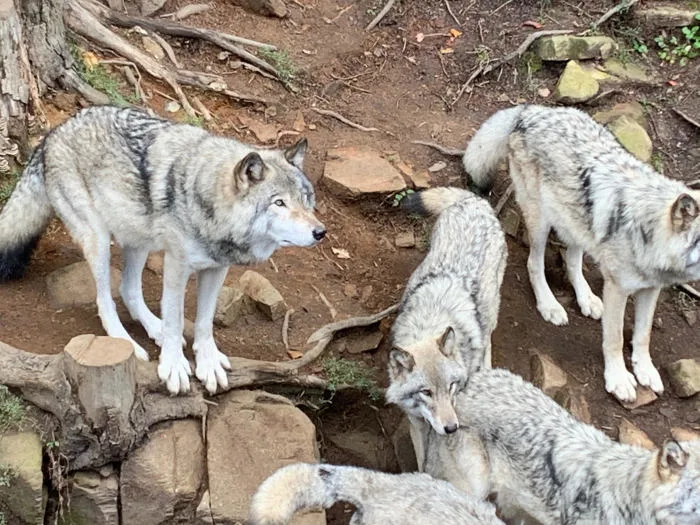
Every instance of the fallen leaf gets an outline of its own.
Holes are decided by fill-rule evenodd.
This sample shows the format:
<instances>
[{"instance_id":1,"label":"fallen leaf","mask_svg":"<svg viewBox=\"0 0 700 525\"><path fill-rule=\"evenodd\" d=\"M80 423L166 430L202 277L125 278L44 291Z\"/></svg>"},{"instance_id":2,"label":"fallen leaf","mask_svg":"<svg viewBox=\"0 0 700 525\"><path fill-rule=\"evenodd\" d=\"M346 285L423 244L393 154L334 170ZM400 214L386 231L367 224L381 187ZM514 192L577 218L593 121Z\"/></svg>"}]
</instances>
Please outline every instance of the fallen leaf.
<instances>
[{"instance_id":1,"label":"fallen leaf","mask_svg":"<svg viewBox=\"0 0 700 525\"><path fill-rule=\"evenodd\" d=\"M99 59L95 53L89 51L85 51L82 55L84 65L90 70L94 68L99 63Z\"/></svg>"},{"instance_id":2,"label":"fallen leaf","mask_svg":"<svg viewBox=\"0 0 700 525\"><path fill-rule=\"evenodd\" d=\"M668 83L671 86L677 86L678 84L678 82L674 80L668 80L667 84Z\"/></svg>"},{"instance_id":3,"label":"fallen leaf","mask_svg":"<svg viewBox=\"0 0 700 525\"><path fill-rule=\"evenodd\" d=\"M419 32L416 36L416 41L419 43L423 41L425 37L423 33L421 32Z\"/></svg>"},{"instance_id":4,"label":"fallen leaf","mask_svg":"<svg viewBox=\"0 0 700 525\"><path fill-rule=\"evenodd\" d=\"M454 28L449 31L452 36L452 37L457 38L463 34L462 32Z\"/></svg>"},{"instance_id":5,"label":"fallen leaf","mask_svg":"<svg viewBox=\"0 0 700 525\"><path fill-rule=\"evenodd\" d=\"M439 161L429 167L428 171L432 173L439 171L445 168L446 168L447 164L443 161Z\"/></svg>"},{"instance_id":6,"label":"fallen leaf","mask_svg":"<svg viewBox=\"0 0 700 525\"><path fill-rule=\"evenodd\" d=\"M338 248L334 248L332 247L331 249L333 253L337 258L342 259L350 259L350 255L348 251L344 249Z\"/></svg>"},{"instance_id":7,"label":"fallen leaf","mask_svg":"<svg viewBox=\"0 0 700 525\"><path fill-rule=\"evenodd\" d=\"M454 49L449 47L445 47L447 48L441 48L440 51L441 54L450 54L454 53Z\"/></svg>"},{"instance_id":8,"label":"fallen leaf","mask_svg":"<svg viewBox=\"0 0 700 525\"><path fill-rule=\"evenodd\" d=\"M299 359L303 357L304 353L296 350L287 350L287 353L290 358L294 360Z\"/></svg>"},{"instance_id":9,"label":"fallen leaf","mask_svg":"<svg viewBox=\"0 0 700 525\"><path fill-rule=\"evenodd\" d=\"M538 22L530 20L523 22L522 26L528 26L536 29L540 29L544 26Z\"/></svg>"}]
</instances>

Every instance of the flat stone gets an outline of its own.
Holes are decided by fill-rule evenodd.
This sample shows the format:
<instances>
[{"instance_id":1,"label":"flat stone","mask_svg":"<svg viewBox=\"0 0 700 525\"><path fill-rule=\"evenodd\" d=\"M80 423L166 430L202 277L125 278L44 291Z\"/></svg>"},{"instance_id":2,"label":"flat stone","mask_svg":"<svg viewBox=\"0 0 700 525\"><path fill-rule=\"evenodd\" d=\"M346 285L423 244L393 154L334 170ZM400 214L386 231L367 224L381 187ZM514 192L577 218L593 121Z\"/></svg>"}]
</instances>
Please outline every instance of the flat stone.
<instances>
[{"instance_id":1,"label":"flat stone","mask_svg":"<svg viewBox=\"0 0 700 525\"><path fill-rule=\"evenodd\" d=\"M561 102L574 104L587 101L594 97L599 91L599 84L597 80L582 68L577 62L572 60L568 62L556 85L554 93L555 99Z\"/></svg>"},{"instance_id":2,"label":"flat stone","mask_svg":"<svg viewBox=\"0 0 700 525\"><path fill-rule=\"evenodd\" d=\"M590 425L592 420L589 406L581 390L566 386L559 389L554 393L553 398L558 404L569 411L576 419Z\"/></svg>"},{"instance_id":3,"label":"flat stone","mask_svg":"<svg viewBox=\"0 0 700 525\"><path fill-rule=\"evenodd\" d=\"M218 406L210 406L208 415L207 436L207 456L211 512L214 523L229 524L246 522L251 498L261 483L279 468L296 462L317 463L319 459L315 427L308 417L284 397L260 391L237 390L217 397ZM321 511L298 516L290 523L294 525L325 525L325 515Z\"/></svg>"},{"instance_id":4,"label":"flat stone","mask_svg":"<svg viewBox=\"0 0 700 525\"><path fill-rule=\"evenodd\" d=\"M697 23L696 16L700 11L693 9L687 9L667 5L665 6L653 6L642 9L638 8L634 10L634 16L646 24L655 28L668 28L689 26Z\"/></svg>"},{"instance_id":5,"label":"flat stone","mask_svg":"<svg viewBox=\"0 0 700 525\"><path fill-rule=\"evenodd\" d=\"M694 310L683 310L683 316L688 324L691 327L695 325L697 321L698 315L696 311Z\"/></svg>"},{"instance_id":6,"label":"flat stone","mask_svg":"<svg viewBox=\"0 0 700 525\"><path fill-rule=\"evenodd\" d=\"M142 36L142 44L146 52L153 56L157 60L163 60L165 57L165 52L158 42L149 36Z\"/></svg>"},{"instance_id":7,"label":"flat stone","mask_svg":"<svg viewBox=\"0 0 700 525\"><path fill-rule=\"evenodd\" d=\"M42 464L42 444L38 435L30 432L17 432L0 435L0 465L7 467L11 470L10 486L0 486L0 501L6 510L22 524L41 525L43 521L46 501L43 483Z\"/></svg>"},{"instance_id":8,"label":"flat stone","mask_svg":"<svg viewBox=\"0 0 700 525\"><path fill-rule=\"evenodd\" d=\"M620 443L652 450L656 448L653 442L646 433L626 418L623 418L618 425L618 440Z\"/></svg>"},{"instance_id":9,"label":"flat stone","mask_svg":"<svg viewBox=\"0 0 700 525\"><path fill-rule=\"evenodd\" d=\"M240 115L238 118L241 123L250 130L259 142L266 143L274 142L277 138L278 129L276 124L267 124L253 119L244 115Z\"/></svg>"},{"instance_id":10,"label":"flat stone","mask_svg":"<svg viewBox=\"0 0 700 525\"><path fill-rule=\"evenodd\" d=\"M198 497L205 473L205 457L201 423L194 419L184 419L158 425L152 430L146 443L131 453L121 466L121 495L122 525L155 525L166 523L186 522L187 518L192 515L199 501Z\"/></svg>"},{"instance_id":11,"label":"flat stone","mask_svg":"<svg viewBox=\"0 0 700 525\"><path fill-rule=\"evenodd\" d=\"M288 12L283 0L228 0L232 3L242 7L250 12L264 16L272 16L282 18L287 16Z\"/></svg>"},{"instance_id":12,"label":"flat stone","mask_svg":"<svg viewBox=\"0 0 700 525\"><path fill-rule=\"evenodd\" d=\"M415 247L416 241L415 236L413 231L408 231L406 232L399 233L396 237L395 241L395 245L400 248L410 248Z\"/></svg>"},{"instance_id":13,"label":"flat stone","mask_svg":"<svg viewBox=\"0 0 700 525\"><path fill-rule=\"evenodd\" d=\"M118 497L119 493L119 480L117 474L113 471L105 476L98 472L92 471L78 471L69 478L70 490L70 506L63 519L59 520L60 525L119 525Z\"/></svg>"},{"instance_id":14,"label":"flat stone","mask_svg":"<svg viewBox=\"0 0 700 525\"><path fill-rule=\"evenodd\" d=\"M214 322L219 326L226 327L231 326L240 315L243 309L244 297L243 291L238 286L223 286L217 298Z\"/></svg>"},{"instance_id":15,"label":"flat stone","mask_svg":"<svg viewBox=\"0 0 700 525\"><path fill-rule=\"evenodd\" d=\"M67 266L54 271L46 277L47 292L50 304L55 309L61 309L90 304L94 304L96 300L96 294L95 283L89 265L85 260ZM119 285L121 278L121 271L111 266L110 271L110 284L113 297L118 295Z\"/></svg>"},{"instance_id":16,"label":"flat stone","mask_svg":"<svg viewBox=\"0 0 700 525\"><path fill-rule=\"evenodd\" d=\"M336 447L345 453L351 455L355 461L351 463L366 468L383 471L390 471L395 464L393 450L380 435L374 432L360 430L356 431L352 430L328 437L329 441Z\"/></svg>"},{"instance_id":17,"label":"flat stone","mask_svg":"<svg viewBox=\"0 0 700 525\"><path fill-rule=\"evenodd\" d=\"M592 118L598 122L598 123L606 125L621 117L626 116L632 119L641 126L646 126L646 120L643 107L638 102L634 101L632 102L620 103L615 105L610 109L598 111L592 114Z\"/></svg>"},{"instance_id":18,"label":"flat stone","mask_svg":"<svg viewBox=\"0 0 700 525\"><path fill-rule=\"evenodd\" d=\"M700 363L695 359L682 359L670 364L666 368L670 381L672 387L677 396L684 398L689 397L694 395L700 391Z\"/></svg>"},{"instance_id":19,"label":"flat stone","mask_svg":"<svg viewBox=\"0 0 700 525\"><path fill-rule=\"evenodd\" d=\"M608 79L612 81L616 79L630 83L648 85L652 85L660 83L661 79L657 73L638 63L628 61L623 63L619 59L613 58L609 58L604 60L601 66L603 70L612 78Z\"/></svg>"},{"instance_id":20,"label":"flat stone","mask_svg":"<svg viewBox=\"0 0 700 525\"><path fill-rule=\"evenodd\" d=\"M379 346L384 336L381 331L372 331L368 332L365 332L345 338L346 344L346 351L351 354L358 354L369 351L376 350Z\"/></svg>"},{"instance_id":21,"label":"flat stone","mask_svg":"<svg viewBox=\"0 0 700 525\"><path fill-rule=\"evenodd\" d=\"M174 101L169 101L165 106L165 111L169 113L177 113L181 108L181 104L177 101L172 100Z\"/></svg>"},{"instance_id":22,"label":"flat stone","mask_svg":"<svg viewBox=\"0 0 700 525\"><path fill-rule=\"evenodd\" d=\"M199 504L195 512L195 525L214 525L213 517L211 510L211 504L209 490L205 491Z\"/></svg>"},{"instance_id":23,"label":"flat stone","mask_svg":"<svg viewBox=\"0 0 700 525\"><path fill-rule=\"evenodd\" d=\"M426 189L430 187L430 176L428 172L415 172L413 167L402 161L401 161L396 164L397 169L401 172L414 189Z\"/></svg>"},{"instance_id":24,"label":"flat stone","mask_svg":"<svg viewBox=\"0 0 700 525\"><path fill-rule=\"evenodd\" d=\"M520 214L515 208L506 208L499 219L503 230L506 234L517 239L520 226L521 219Z\"/></svg>"},{"instance_id":25,"label":"flat stone","mask_svg":"<svg viewBox=\"0 0 700 525\"><path fill-rule=\"evenodd\" d=\"M263 276L255 271L247 270L241 277L239 281L243 293L251 299L259 310L263 312L269 319L274 321L283 317L286 312L286 305L282 296L272 284Z\"/></svg>"},{"instance_id":26,"label":"flat stone","mask_svg":"<svg viewBox=\"0 0 700 525\"><path fill-rule=\"evenodd\" d=\"M402 176L391 164L377 153L371 150L349 147L330 150L328 151L324 170L324 181L331 192L340 197L357 197L369 194L393 193L406 189L406 184Z\"/></svg>"},{"instance_id":27,"label":"flat stone","mask_svg":"<svg viewBox=\"0 0 700 525\"><path fill-rule=\"evenodd\" d=\"M643 162L648 163L652 158L653 145L647 132L642 126L629 116L623 116L614 120L608 124L608 128L615 136L622 146L626 149L633 155Z\"/></svg>"},{"instance_id":28,"label":"flat stone","mask_svg":"<svg viewBox=\"0 0 700 525\"><path fill-rule=\"evenodd\" d=\"M533 47L534 52L543 60L550 61L562 61L607 58L611 56L618 48L617 43L611 38L604 36L593 36L583 37L567 35L555 35L553 36L543 37L537 40Z\"/></svg>"},{"instance_id":29,"label":"flat stone","mask_svg":"<svg viewBox=\"0 0 700 525\"><path fill-rule=\"evenodd\" d=\"M345 296L349 297L354 298L358 297L358 290L356 285L351 283L348 283L344 285L343 292Z\"/></svg>"},{"instance_id":30,"label":"flat stone","mask_svg":"<svg viewBox=\"0 0 700 525\"><path fill-rule=\"evenodd\" d=\"M398 426L392 434L391 439L394 450L401 472L414 472L418 471L418 467L413 444L410 435L410 422L405 415Z\"/></svg>"},{"instance_id":31,"label":"flat stone","mask_svg":"<svg viewBox=\"0 0 700 525\"><path fill-rule=\"evenodd\" d=\"M640 407L648 405L652 403L658 399L658 396L650 389L646 387L637 386L636 393L637 395L635 401L631 403L625 403L619 402L623 407L629 410L633 410Z\"/></svg>"},{"instance_id":32,"label":"flat stone","mask_svg":"<svg viewBox=\"0 0 700 525\"><path fill-rule=\"evenodd\" d=\"M536 351L533 351L530 359L531 382L549 396L553 396L556 390L565 386L568 381L568 374L558 366L550 356Z\"/></svg>"},{"instance_id":33,"label":"flat stone","mask_svg":"<svg viewBox=\"0 0 700 525\"><path fill-rule=\"evenodd\" d=\"M151 16L163 7L167 0L140 0L140 11L143 16Z\"/></svg>"}]
</instances>

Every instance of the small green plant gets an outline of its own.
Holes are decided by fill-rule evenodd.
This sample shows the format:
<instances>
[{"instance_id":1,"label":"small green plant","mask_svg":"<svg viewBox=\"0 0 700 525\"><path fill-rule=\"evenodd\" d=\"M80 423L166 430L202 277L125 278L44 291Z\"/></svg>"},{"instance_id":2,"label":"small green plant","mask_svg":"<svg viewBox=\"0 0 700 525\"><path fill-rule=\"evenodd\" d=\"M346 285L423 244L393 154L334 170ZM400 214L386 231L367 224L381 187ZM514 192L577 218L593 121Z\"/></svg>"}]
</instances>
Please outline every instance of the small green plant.
<instances>
[{"instance_id":1,"label":"small green plant","mask_svg":"<svg viewBox=\"0 0 700 525\"><path fill-rule=\"evenodd\" d=\"M648 53L649 49L647 45L641 40L633 37L632 41L632 45L634 50L638 53L642 55L646 55Z\"/></svg>"},{"instance_id":2,"label":"small green plant","mask_svg":"<svg viewBox=\"0 0 700 525\"><path fill-rule=\"evenodd\" d=\"M334 393L339 385L347 385L368 393L370 399L375 401L381 398L381 392L374 378L372 370L363 363L340 358L327 358L322 362L323 370L328 379L329 390Z\"/></svg>"},{"instance_id":3,"label":"small green plant","mask_svg":"<svg viewBox=\"0 0 700 525\"><path fill-rule=\"evenodd\" d=\"M659 48L657 52L659 58L672 64L677 61L680 66L685 66L692 59L697 58L700 54L700 24L681 28L682 37L671 35L669 36L664 33L653 38ZM695 16L696 21L700 21L700 13Z\"/></svg>"},{"instance_id":4,"label":"small green plant","mask_svg":"<svg viewBox=\"0 0 700 525\"><path fill-rule=\"evenodd\" d=\"M408 195L415 192L411 189L406 189L394 194L394 195L392 199L392 207L398 207L401 203L402 200Z\"/></svg>"},{"instance_id":5,"label":"small green plant","mask_svg":"<svg viewBox=\"0 0 700 525\"><path fill-rule=\"evenodd\" d=\"M124 96L120 90L120 85L118 81L103 64L93 62L86 60L86 51L76 45L71 45L71 53L75 61L77 71L80 77L88 84L97 90L102 92L108 96L111 103L120 106L126 106L137 101L135 93Z\"/></svg>"},{"instance_id":6,"label":"small green plant","mask_svg":"<svg viewBox=\"0 0 700 525\"><path fill-rule=\"evenodd\" d=\"M15 170L0 178L0 205L4 204L9 198L15 186L21 175L21 173L19 170Z\"/></svg>"},{"instance_id":7,"label":"small green plant","mask_svg":"<svg viewBox=\"0 0 700 525\"><path fill-rule=\"evenodd\" d=\"M11 393L5 385L0 385L0 434L8 430L16 428L22 423L25 415L25 408L20 398Z\"/></svg>"},{"instance_id":8,"label":"small green plant","mask_svg":"<svg viewBox=\"0 0 700 525\"><path fill-rule=\"evenodd\" d=\"M653 168L658 172L662 174L663 174L663 167L664 169L662 156L658 153L654 153L651 158L650 162Z\"/></svg>"},{"instance_id":9,"label":"small green plant","mask_svg":"<svg viewBox=\"0 0 700 525\"><path fill-rule=\"evenodd\" d=\"M10 484L15 475L15 473L11 467L0 463L0 487L6 487L10 486Z\"/></svg>"},{"instance_id":10,"label":"small green plant","mask_svg":"<svg viewBox=\"0 0 700 525\"><path fill-rule=\"evenodd\" d=\"M296 67L286 51L279 50L261 49L259 52L260 57L271 64L277 72L279 79L285 84L289 84L296 74Z\"/></svg>"},{"instance_id":11,"label":"small green plant","mask_svg":"<svg viewBox=\"0 0 700 525\"><path fill-rule=\"evenodd\" d=\"M204 118L200 116L194 116L186 115L182 120L181 122L185 124L201 127L203 127L205 123Z\"/></svg>"}]
</instances>

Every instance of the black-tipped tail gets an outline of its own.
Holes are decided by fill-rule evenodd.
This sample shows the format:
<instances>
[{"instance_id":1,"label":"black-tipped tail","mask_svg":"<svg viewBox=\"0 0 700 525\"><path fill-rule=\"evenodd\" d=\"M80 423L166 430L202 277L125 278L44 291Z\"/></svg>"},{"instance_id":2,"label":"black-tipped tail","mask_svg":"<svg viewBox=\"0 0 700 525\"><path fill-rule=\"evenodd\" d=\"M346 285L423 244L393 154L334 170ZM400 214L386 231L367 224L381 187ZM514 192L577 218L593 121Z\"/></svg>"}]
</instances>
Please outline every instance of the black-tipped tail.
<instances>
[{"instance_id":1,"label":"black-tipped tail","mask_svg":"<svg viewBox=\"0 0 700 525\"><path fill-rule=\"evenodd\" d=\"M423 216L438 215L453 204L474 194L468 190L451 187L440 187L426 190L408 195L401 200L401 207L408 213Z\"/></svg>"},{"instance_id":2,"label":"black-tipped tail","mask_svg":"<svg viewBox=\"0 0 700 525\"><path fill-rule=\"evenodd\" d=\"M18 279L23 277L30 262L31 256L39 241L41 235L36 235L23 242L7 246L0 248L0 282Z\"/></svg>"}]
</instances>

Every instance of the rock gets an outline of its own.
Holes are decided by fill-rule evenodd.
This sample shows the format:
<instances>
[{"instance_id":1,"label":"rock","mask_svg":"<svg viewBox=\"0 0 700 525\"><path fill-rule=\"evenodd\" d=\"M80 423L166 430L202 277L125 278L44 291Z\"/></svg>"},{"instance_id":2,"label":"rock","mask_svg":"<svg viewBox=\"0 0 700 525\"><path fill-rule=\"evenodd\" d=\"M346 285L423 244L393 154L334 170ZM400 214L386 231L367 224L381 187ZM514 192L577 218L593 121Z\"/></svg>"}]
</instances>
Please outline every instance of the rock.
<instances>
[{"instance_id":1,"label":"rock","mask_svg":"<svg viewBox=\"0 0 700 525\"><path fill-rule=\"evenodd\" d=\"M373 292L373 287L372 285L368 285L363 288L361 295L360 300L362 303L366 303L371 299Z\"/></svg>"},{"instance_id":2,"label":"rock","mask_svg":"<svg viewBox=\"0 0 700 525\"><path fill-rule=\"evenodd\" d=\"M543 87L544 88L539 88L537 91L538 95L543 98L547 98L549 97L551 93L550 89Z\"/></svg>"},{"instance_id":3,"label":"rock","mask_svg":"<svg viewBox=\"0 0 700 525\"><path fill-rule=\"evenodd\" d=\"M623 116L609 123L607 126L623 147L640 160L647 163L651 160L653 146L650 138L645 129L634 120L628 116Z\"/></svg>"},{"instance_id":4,"label":"rock","mask_svg":"<svg viewBox=\"0 0 700 525\"><path fill-rule=\"evenodd\" d=\"M603 36L594 36L584 37L565 35L555 35L538 39L533 46L535 52L542 60L551 61L562 61L607 58L611 56L618 48L617 43L611 38Z\"/></svg>"},{"instance_id":5,"label":"rock","mask_svg":"<svg viewBox=\"0 0 700 525\"><path fill-rule=\"evenodd\" d=\"M588 404L583 394L580 390L567 387L562 387L555 391L553 398L558 404L569 411L577 419L587 424L591 424L591 420L592 420Z\"/></svg>"},{"instance_id":6,"label":"rock","mask_svg":"<svg viewBox=\"0 0 700 525\"><path fill-rule=\"evenodd\" d=\"M414 472L418 471L418 467L413 444L410 434L410 423L407 417L403 416L401 422L391 436L391 439L397 461L401 472Z\"/></svg>"},{"instance_id":7,"label":"rock","mask_svg":"<svg viewBox=\"0 0 700 525\"><path fill-rule=\"evenodd\" d=\"M660 317L656 317L653 322L653 327L657 329L662 329L663 327L663 319Z\"/></svg>"},{"instance_id":8,"label":"rock","mask_svg":"<svg viewBox=\"0 0 700 525\"><path fill-rule=\"evenodd\" d=\"M359 354L365 352L374 350L378 348L383 338L382 332L378 331L371 331L367 332L362 332L358 335L350 336L346 337L346 351L352 354Z\"/></svg>"},{"instance_id":9,"label":"rock","mask_svg":"<svg viewBox=\"0 0 700 525\"><path fill-rule=\"evenodd\" d=\"M552 396L556 390L566 385L568 381L568 376L548 355L535 351L531 354L530 362L531 382L548 395Z\"/></svg>"},{"instance_id":10,"label":"rock","mask_svg":"<svg viewBox=\"0 0 700 525\"><path fill-rule=\"evenodd\" d=\"M397 235L395 241L395 245L400 248L411 248L416 245L416 241L415 236L413 231L407 231Z\"/></svg>"},{"instance_id":11,"label":"rock","mask_svg":"<svg viewBox=\"0 0 700 525\"><path fill-rule=\"evenodd\" d=\"M239 281L243 293L249 297L254 303L269 319L274 321L283 317L286 312L286 305L282 296L272 284L263 275L251 270L247 270L241 277Z\"/></svg>"},{"instance_id":12,"label":"rock","mask_svg":"<svg viewBox=\"0 0 700 525\"><path fill-rule=\"evenodd\" d=\"M62 525L86 524L95 525L119 525L118 497L119 493L119 482L117 474L113 470L106 477L95 471L78 471L69 479L70 491L70 506L63 519L58 521Z\"/></svg>"},{"instance_id":13,"label":"rock","mask_svg":"<svg viewBox=\"0 0 700 525\"><path fill-rule=\"evenodd\" d=\"M163 270L164 256L163 252L156 252L149 254L146 264L146 268L154 273L158 275L162 275Z\"/></svg>"},{"instance_id":14,"label":"rock","mask_svg":"<svg viewBox=\"0 0 700 525\"><path fill-rule=\"evenodd\" d=\"M218 406L210 406L207 430L207 455L211 509L214 523L245 523L251 498L262 481L279 468L295 462L318 462L319 457L314 424L286 398L261 391L237 390L217 397ZM292 523L296 525L326 525L324 513L314 513L298 516Z\"/></svg>"},{"instance_id":15,"label":"rock","mask_svg":"<svg viewBox=\"0 0 700 525\"><path fill-rule=\"evenodd\" d=\"M700 11L692 9L687 9L671 6L654 6L643 9L634 9L634 16L646 24L655 28L668 28L688 26L692 25L697 22L696 16Z\"/></svg>"},{"instance_id":16,"label":"rock","mask_svg":"<svg viewBox=\"0 0 700 525\"><path fill-rule=\"evenodd\" d=\"M442 170L446 168L447 166L446 162L442 161L439 161L427 168L430 173L434 173Z\"/></svg>"},{"instance_id":17,"label":"rock","mask_svg":"<svg viewBox=\"0 0 700 525\"><path fill-rule=\"evenodd\" d=\"M643 107L638 102L634 101L634 102L623 103L617 104L610 109L595 112L591 117L599 123L606 125L621 117L626 116L632 119L641 126L646 126L646 120Z\"/></svg>"},{"instance_id":18,"label":"rock","mask_svg":"<svg viewBox=\"0 0 700 525\"><path fill-rule=\"evenodd\" d=\"M618 440L620 443L652 450L656 448L654 443L644 431L639 428L626 418L623 418L618 425Z\"/></svg>"},{"instance_id":19,"label":"rock","mask_svg":"<svg viewBox=\"0 0 700 525\"><path fill-rule=\"evenodd\" d=\"M234 4L240 6L253 13L265 16L273 16L282 18L287 16L287 8L282 0L229 0Z\"/></svg>"},{"instance_id":20,"label":"rock","mask_svg":"<svg viewBox=\"0 0 700 525\"><path fill-rule=\"evenodd\" d=\"M277 134L278 130L276 124L266 124L255 120L246 116L242 115L238 117L240 122L252 132L259 142L264 143L274 142L277 138Z\"/></svg>"},{"instance_id":21,"label":"rock","mask_svg":"<svg viewBox=\"0 0 700 525\"><path fill-rule=\"evenodd\" d=\"M395 460L392 447L375 432L358 430L358 431L351 430L328 437L329 441L336 447L345 453L353 457L352 464L371 469L383 471L391 471L395 466Z\"/></svg>"},{"instance_id":22,"label":"rock","mask_svg":"<svg viewBox=\"0 0 700 525\"><path fill-rule=\"evenodd\" d=\"M167 0L140 0L140 11L143 16L150 16L155 13L163 7Z\"/></svg>"},{"instance_id":23,"label":"rock","mask_svg":"<svg viewBox=\"0 0 700 525\"><path fill-rule=\"evenodd\" d=\"M169 113L177 113L181 108L181 106L179 102L175 101L169 101L165 106L165 111Z\"/></svg>"},{"instance_id":24,"label":"rock","mask_svg":"<svg viewBox=\"0 0 700 525\"><path fill-rule=\"evenodd\" d=\"M700 392L700 363L695 359L681 359L667 366L666 370L669 376L670 382L675 393L680 397L689 397Z\"/></svg>"},{"instance_id":25,"label":"rock","mask_svg":"<svg viewBox=\"0 0 700 525\"><path fill-rule=\"evenodd\" d=\"M700 433L696 431L680 427L671 427L671 434L673 438L678 441L689 441L700 440Z\"/></svg>"},{"instance_id":26,"label":"rock","mask_svg":"<svg viewBox=\"0 0 700 525\"><path fill-rule=\"evenodd\" d=\"M232 325L239 316L242 310L244 294L241 289L235 286L223 286L217 299L214 321L218 326L228 327Z\"/></svg>"},{"instance_id":27,"label":"rock","mask_svg":"<svg viewBox=\"0 0 700 525\"><path fill-rule=\"evenodd\" d=\"M205 491L199 504L195 512L195 525L214 525L213 517L211 510L211 503L210 499L209 490Z\"/></svg>"},{"instance_id":28,"label":"rock","mask_svg":"<svg viewBox=\"0 0 700 525\"><path fill-rule=\"evenodd\" d=\"M517 238L519 230L520 224L520 215L516 209L512 208L506 208L502 213L500 220L503 231L508 235L514 238Z\"/></svg>"},{"instance_id":29,"label":"rock","mask_svg":"<svg viewBox=\"0 0 700 525\"><path fill-rule=\"evenodd\" d=\"M682 312L683 316L688 324L691 327L695 325L697 321L697 312L694 310L683 310Z\"/></svg>"},{"instance_id":30,"label":"rock","mask_svg":"<svg viewBox=\"0 0 700 525\"><path fill-rule=\"evenodd\" d=\"M400 173L386 160L381 157L373 150L349 147L330 150L328 151L324 170L324 180L330 191L339 197L356 197L368 194L392 193L400 191L406 188L406 184Z\"/></svg>"},{"instance_id":31,"label":"rock","mask_svg":"<svg viewBox=\"0 0 700 525\"><path fill-rule=\"evenodd\" d=\"M89 266L86 260L66 266L54 271L46 277L47 292L50 304L55 309L60 309L89 304L94 304L96 300L96 292L94 280ZM110 285L113 296L118 296L119 285L121 278L121 271L111 266L110 271Z\"/></svg>"},{"instance_id":32,"label":"rock","mask_svg":"<svg viewBox=\"0 0 700 525\"><path fill-rule=\"evenodd\" d=\"M292 129L300 133L304 131L306 127L305 119L301 110L298 110L293 124Z\"/></svg>"},{"instance_id":33,"label":"rock","mask_svg":"<svg viewBox=\"0 0 700 525\"><path fill-rule=\"evenodd\" d=\"M610 81L622 81L636 84L653 85L661 82L659 75L655 72L637 63L631 62L622 62L618 59L614 58L607 58L601 65L603 71L611 76Z\"/></svg>"},{"instance_id":34,"label":"rock","mask_svg":"<svg viewBox=\"0 0 700 525\"><path fill-rule=\"evenodd\" d=\"M46 499L43 485L42 462L42 444L38 435L30 432L0 433L0 465L7 467L11 470L10 486L0 486L0 502L2 507L23 524L42 525L46 503Z\"/></svg>"},{"instance_id":35,"label":"rock","mask_svg":"<svg viewBox=\"0 0 700 525\"><path fill-rule=\"evenodd\" d=\"M183 419L155 426L151 431L148 441L134 452L121 464L121 495L122 525L139 525L147 523L153 525L164 523L182 522L193 514L205 473L205 463L204 446L201 434L201 422L193 419Z\"/></svg>"},{"instance_id":36,"label":"rock","mask_svg":"<svg viewBox=\"0 0 700 525\"><path fill-rule=\"evenodd\" d=\"M631 403L620 403L623 407L629 410L633 410L642 406L645 406L654 402L658 397L652 390L647 387L638 386L636 391L637 395L635 401Z\"/></svg>"},{"instance_id":37,"label":"rock","mask_svg":"<svg viewBox=\"0 0 700 525\"><path fill-rule=\"evenodd\" d=\"M358 297L358 292L356 284L348 283L344 285L344 287L343 292L345 296L352 298Z\"/></svg>"},{"instance_id":38,"label":"rock","mask_svg":"<svg viewBox=\"0 0 700 525\"><path fill-rule=\"evenodd\" d=\"M60 110L65 112L74 113L77 105L77 95L74 93L57 92L54 96L52 102L54 106Z\"/></svg>"},{"instance_id":39,"label":"rock","mask_svg":"<svg viewBox=\"0 0 700 525\"><path fill-rule=\"evenodd\" d=\"M152 38L148 36L142 36L142 44L147 53L148 53L152 56L157 60L163 60L165 57L165 53L162 47Z\"/></svg>"},{"instance_id":40,"label":"rock","mask_svg":"<svg viewBox=\"0 0 700 525\"><path fill-rule=\"evenodd\" d=\"M395 165L404 176L414 189L425 189L430 187L430 178L429 173L423 172L416 173L412 167L404 162L400 161Z\"/></svg>"},{"instance_id":41,"label":"rock","mask_svg":"<svg viewBox=\"0 0 700 525\"><path fill-rule=\"evenodd\" d=\"M599 82L587 72L583 70L577 62L572 60L568 62L556 85L554 93L556 100L565 103L577 103L584 102L594 97L599 91Z\"/></svg>"}]
</instances>

